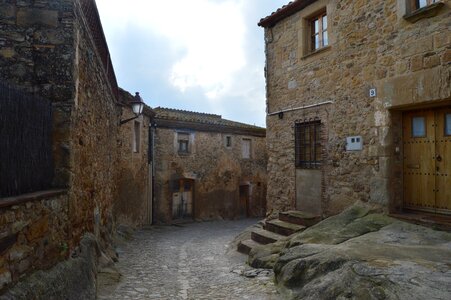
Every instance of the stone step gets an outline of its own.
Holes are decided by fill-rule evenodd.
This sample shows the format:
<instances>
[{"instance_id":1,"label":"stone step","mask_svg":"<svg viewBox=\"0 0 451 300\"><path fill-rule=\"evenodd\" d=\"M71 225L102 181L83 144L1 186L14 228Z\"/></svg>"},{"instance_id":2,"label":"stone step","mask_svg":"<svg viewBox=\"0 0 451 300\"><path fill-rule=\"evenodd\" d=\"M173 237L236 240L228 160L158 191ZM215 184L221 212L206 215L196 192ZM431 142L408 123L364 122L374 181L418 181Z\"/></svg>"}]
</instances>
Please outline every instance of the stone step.
<instances>
[{"instance_id":1,"label":"stone step","mask_svg":"<svg viewBox=\"0 0 451 300\"><path fill-rule=\"evenodd\" d=\"M251 238L258 243L263 244L268 244L273 243L280 240L285 239L285 236L275 233L262 229L256 229L251 232Z\"/></svg>"},{"instance_id":2,"label":"stone step","mask_svg":"<svg viewBox=\"0 0 451 300\"><path fill-rule=\"evenodd\" d=\"M286 212L280 212L279 215L279 220L289 223L300 225L308 227L312 226L321 221L321 217L316 215L303 212L299 211L288 211Z\"/></svg>"},{"instance_id":3,"label":"stone step","mask_svg":"<svg viewBox=\"0 0 451 300\"><path fill-rule=\"evenodd\" d=\"M238 252L248 255L252 249L259 245L261 245L262 244L258 243L251 239L247 239L249 240L244 240L239 243L237 248Z\"/></svg>"},{"instance_id":4,"label":"stone step","mask_svg":"<svg viewBox=\"0 0 451 300\"><path fill-rule=\"evenodd\" d=\"M275 219L275 220L266 221L265 226L264 228L269 231L282 235L287 236L291 235L297 232L303 231L306 227L302 225L298 225Z\"/></svg>"}]
</instances>

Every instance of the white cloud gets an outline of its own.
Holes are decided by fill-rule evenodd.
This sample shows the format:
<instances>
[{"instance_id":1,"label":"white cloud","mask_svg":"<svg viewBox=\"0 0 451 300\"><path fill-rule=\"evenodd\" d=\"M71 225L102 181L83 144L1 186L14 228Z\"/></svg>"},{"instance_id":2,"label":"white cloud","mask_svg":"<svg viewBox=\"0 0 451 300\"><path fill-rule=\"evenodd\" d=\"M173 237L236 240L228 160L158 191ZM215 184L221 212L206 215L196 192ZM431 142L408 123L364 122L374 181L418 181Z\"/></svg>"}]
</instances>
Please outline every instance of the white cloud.
<instances>
[{"instance_id":1,"label":"white cloud","mask_svg":"<svg viewBox=\"0 0 451 300\"><path fill-rule=\"evenodd\" d=\"M243 122L265 125L265 88L263 75L264 63L263 34L257 23L259 18L267 15L289 1L287 0L129 0L96 0L115 65L115 69L123 87L147 93L150 99L154 95L163 95L152 99L150 104L222 114L228 118ZM137 47L148 47L137 52ZM155 50L160 52L160 57L156 57ZM156 69L157 64L161 69Z\"/></svg>"},{"instance_id":2,"label":"white cloud","mask_svg":"<svg viewBox=\"0 0 451 300\"><path fill-rule=\"evenodd\" d=\"M98 0L98 6L102 13L102 20L106 23L111 24L119 31L135 26L147 29L152 32L168 39L174 51L185 53L174 62L169 79L173 86L183 92L190 88L201 87L208 99L214 100L226 95L231 88L231 78L246 65L244 44L245 36L245 26L241 0L210 1L206 0L183 0L161 1L135 0L132 5L124 5L124 1L114 0Z\"/></svg>"}]
</instances>

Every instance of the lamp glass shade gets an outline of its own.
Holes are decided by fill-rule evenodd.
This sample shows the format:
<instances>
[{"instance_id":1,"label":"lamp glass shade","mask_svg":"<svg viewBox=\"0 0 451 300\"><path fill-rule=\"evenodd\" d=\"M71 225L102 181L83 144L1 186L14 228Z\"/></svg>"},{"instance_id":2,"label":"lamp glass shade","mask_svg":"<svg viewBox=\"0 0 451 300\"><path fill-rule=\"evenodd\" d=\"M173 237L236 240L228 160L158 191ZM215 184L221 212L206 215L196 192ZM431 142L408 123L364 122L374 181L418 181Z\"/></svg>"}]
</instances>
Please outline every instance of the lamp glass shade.
<instances>
[{"instance_id":1,"label":"lamp glass shade","mask_svg":"<svg viewBox=\"0 0 451 300\"><path fill-rule=\"evenodd\" d=\"M132 109L134 113L134 114L138 115L142 114L143 109L144 105L144 103L142 102L134 102L132 105Z\"/></svg>"}]
</instances>

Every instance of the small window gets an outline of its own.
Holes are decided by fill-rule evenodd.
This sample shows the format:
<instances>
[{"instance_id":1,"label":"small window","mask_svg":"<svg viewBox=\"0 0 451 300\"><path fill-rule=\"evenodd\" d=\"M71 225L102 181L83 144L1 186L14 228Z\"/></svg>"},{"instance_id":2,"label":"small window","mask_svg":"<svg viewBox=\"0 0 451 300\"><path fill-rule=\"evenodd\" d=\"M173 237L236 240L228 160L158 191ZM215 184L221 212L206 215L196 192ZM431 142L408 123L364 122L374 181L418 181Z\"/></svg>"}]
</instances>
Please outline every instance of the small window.
<instances>
[{"instance_id":1,"label":"small window","mask_svg":"<svg viewBox=\"0 0 451 300\"><path fill-rule=\"evenodd\" d=\"M251 140L249 139L243 139L242 142L242 158L246 159L250 159L251 157Z\"/></svg>"},{"instance_id":2,"label":"small window","mask_svg":"<svg viewBox=\"0 0 451 300\"><path fill-rule=\"evenodd\" d=\"M427 6L439 1L435 0L414 0L415 4L414 2L415 9L419 9Z\"/></svg>"},{"instance_id":3,"label":"small window","mask_svg":"<svg viewBox=\"0 0 451 300\"><path fill-rule=\"evenodd\" d=\"M295 163L297 168L302 168L306 169L319 168L321 164L322 151L321 144L321 121L313 121L315 122L297 123L295 126Z\"/></svg>"},{"instance_id":4,"label":"small window","mask_svg":"<svg viewBox=\"0 0 451 300\"><path fill-rule=\"evenodd\" d=\"M184 181L184 191L191 191L191 182L189 181Z\"/></svg>"},{"instance_id":5,"label":"small window","mask_svg":"<svg viewBox=\"0 0 451 300\"><path fill-rule=\"evenodd\" d=\"M412 137L415 138L419 138L426 137L426 132L425 117L413 117L412 120Z\"/></svg>"},{"instance_id":6,"label":"small window","mask_svg":"<svg viewBox=\"0 0 451 300\"><path fill-rule=\"evenodd\" d=\"M328 34L328 23L327 16L326 12L324 12L319 15L318 15L311 19L310 23L311 31L311 50L312 52L322 48L328 45L329 45Z\"/></svg>"},{"instance_id":7,"label":"small window","mask_svg":"<svg viewBox=\"0 0 451 300\"><path fill-rule=\"evenodd\" d=\"M178 152L181 153L189 153L189 134L185 133L178 133Z\"/></svg>"},{"instance_id":8,"label":"small window","mask_svg":"<svg viewBox=\"0 0 451 300\"><path fill-rule=\"evenodd\" d=\"M188 153L188 141L187 141L181 140L183 141L179 141L179 152Z\"/></svg>"},{"instance_id":9,"label":"small window","mask_svg":"<svg viewBox=\"0 0 451 300\"><path fill-rule=\"evenodd\" d=\"M133 139L133 143L132 148L133 148L133 152L138 153L139 153L140 145L140 122L136 121L134 123Z\"/></svg>"},{"instance_id":10,"label":"small window","mask_svg":"<svg viewBox=\"0 0 451 300\"><path fill-rule=\"evenodd\" d=\"M225 146L228 148L232 147L232 137L230 136L226 136L225 142Z\"/></svg>"},{"instance_id":11,"label":"small window","mask_svg":"<svg viewBox=\"0 0 451 300\"><path fill-rule=\"evenodd\" d=\"M451 136L451 113L449 113L445 115L445 135L447 136Z\"/></svg>"}]
</instances>

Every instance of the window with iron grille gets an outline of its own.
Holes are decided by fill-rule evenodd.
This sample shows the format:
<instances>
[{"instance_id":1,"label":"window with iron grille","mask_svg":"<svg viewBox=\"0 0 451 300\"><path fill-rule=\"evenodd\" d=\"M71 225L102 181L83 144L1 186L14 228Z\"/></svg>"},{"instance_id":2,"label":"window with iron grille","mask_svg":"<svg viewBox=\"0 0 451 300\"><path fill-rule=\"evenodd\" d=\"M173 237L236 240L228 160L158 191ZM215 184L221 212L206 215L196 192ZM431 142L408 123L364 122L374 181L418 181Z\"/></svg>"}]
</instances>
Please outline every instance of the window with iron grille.
<instances>
[{"instance_id":1,"label":"window with iron grille","mask_svg":"<svg viewBox=\"0 0 451 300\"><path fill-rule=\"evenodd\" d=\"M319 168L321 164L321 121L312 121L314 122L298 123L295 124L295 163L297 168L303 168L308 169Z\"/></svg>"}]
</instances>

